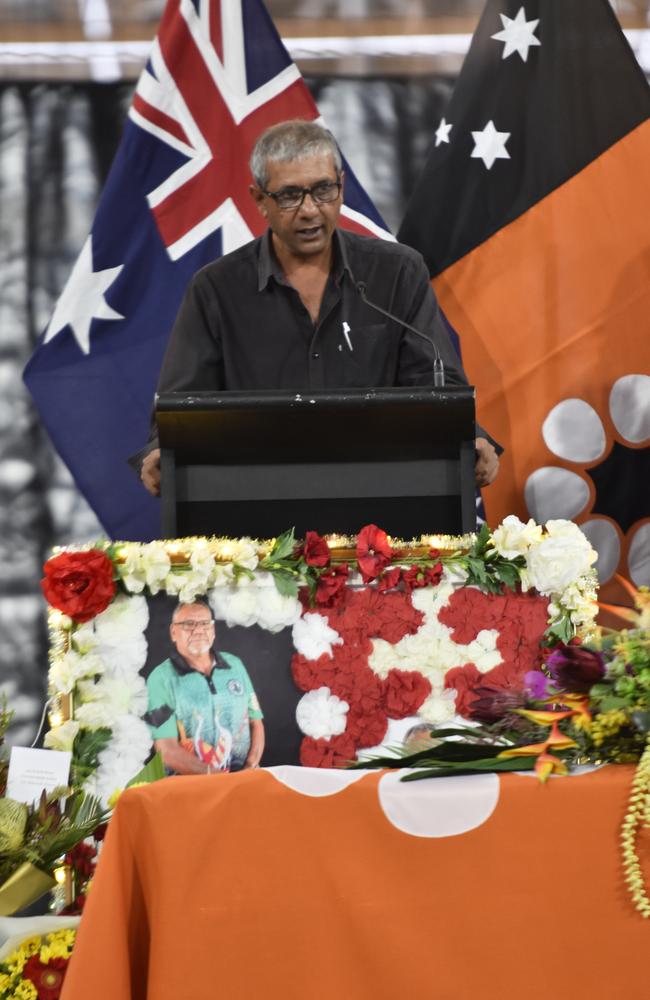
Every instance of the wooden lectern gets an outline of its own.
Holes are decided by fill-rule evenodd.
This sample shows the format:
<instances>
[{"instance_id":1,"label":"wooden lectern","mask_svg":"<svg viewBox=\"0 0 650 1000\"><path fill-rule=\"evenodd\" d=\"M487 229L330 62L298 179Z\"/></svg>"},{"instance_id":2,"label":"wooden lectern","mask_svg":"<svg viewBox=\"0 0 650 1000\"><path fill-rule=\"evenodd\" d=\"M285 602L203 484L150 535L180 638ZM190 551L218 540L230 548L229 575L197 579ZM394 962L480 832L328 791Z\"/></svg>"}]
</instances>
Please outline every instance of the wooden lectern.
<instances>
[{"instance_id":1,"label":"wooden lectern","mask_svg":"<svg viewBox=\"0 0 650 1000\"><path fill-rule=\"evenodd\" d=\"M424 533L463 533L475 530L476 516L474 474L475 455L474 388L452 386L296 392L280 391L164 393L157 396L156 411L161 451L162 536L169 538L196 535L274 537L293 525L298 538L309 529L324 533L355 534L366 523L376 523L394 537L409 539Z\"/></svg>"}]
</instances>

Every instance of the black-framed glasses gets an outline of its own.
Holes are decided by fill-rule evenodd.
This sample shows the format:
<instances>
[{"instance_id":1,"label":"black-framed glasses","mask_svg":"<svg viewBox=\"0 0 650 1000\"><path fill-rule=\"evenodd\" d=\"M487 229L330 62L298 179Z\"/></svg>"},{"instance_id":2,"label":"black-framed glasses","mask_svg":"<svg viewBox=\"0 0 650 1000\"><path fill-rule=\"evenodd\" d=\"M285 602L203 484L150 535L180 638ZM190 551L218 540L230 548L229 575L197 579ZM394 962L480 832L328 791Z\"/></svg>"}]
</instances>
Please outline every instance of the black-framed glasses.
<instances>
[{"instance_id":1,"label":"black-framed glasses","mask_svg":"<svg viewBox=\"0 0 650 1000\"><path fill-rule=\"evenodd\" d=\"M273 199L280 210L294 210L299 208L308 194L316 205L332 203L338 198L342 185L340 180L334 181L322 181L310 187L288 187L276 192L264 190L264 194Z\"/></svg>"},{"instance_id":2,"label":"black-framed glasses","mask_svg":"<svg viewBox=\"0 0 650 1000\"><path fill-rule=\"evenodd\" d=\"M195 631L205 631L211 628L214 624L214 619L190 620L172 623L177 627L188 633L192 633Z\"/></svg>"}]
</instances>

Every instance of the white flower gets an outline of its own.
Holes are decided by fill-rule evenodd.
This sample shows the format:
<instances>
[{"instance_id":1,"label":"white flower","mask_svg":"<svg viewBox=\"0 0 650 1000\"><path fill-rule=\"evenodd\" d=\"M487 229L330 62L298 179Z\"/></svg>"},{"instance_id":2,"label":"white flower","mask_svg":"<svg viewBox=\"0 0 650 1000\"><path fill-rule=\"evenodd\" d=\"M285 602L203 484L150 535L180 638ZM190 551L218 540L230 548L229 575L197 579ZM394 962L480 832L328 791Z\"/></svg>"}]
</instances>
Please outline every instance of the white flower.
<instances>
[{"instance_id":1,"label":"white flower","mask_svg":"<svg viewBox=\"0 0 650 1000\"><path fill-rule=\"evenodd\" d=\"M163 543L159 541L154 541L142 546L141 551L146 583L150 591L154 595L159 592L170 569L170 558Z\"/></svg>"},{"instance_id":2,"label":"white flower","mask_svg":"<svg viewBox=\"0 0 650 1000\"><path fill-rule=\"evenodd\" d=\"M530 585L543 595L558 594L589 571L590 566L597 559L597 554L591 547L585 536L578 529L576 534L569 532L557 535L549 535L527 553L527 568Z\"/></svg>"},{"instance_id":3,"label":"white flower","mask_svg":"<svg viewBox=\"0 0 650 1000\"><path fill-rule=\"evenodd\" d=\"M455 716L456 691L449 689L438 692L434 691L424 702L420 707L419 712L420 717L426 722L437 724L448 721Z\"/></svg>"},{"instance_id":4,"label":"white flower","mask_svg":"<svg viewBox=\"0 0 650 1000\"><path fill-rule=\"evenodd\" d=\"M284 628L293 625L298 621L302 612L302 605L296 597L281 595L278 591L273 581L271 587L258 588L257 617L257 623L264 629L273 633L277 633Z\"/></svg>"},{"instance_id":5,"label":"white flower","mask_svg":"<svg viewBox=\"0 0 650 1000\"><path fill-rule=\"evenodd\" d=\"M296 719L301 732L315 739L323 738L328 739L345 731L349 704L331 693L330 688L325 686L307 693L300 699L296 709Z\"/></svg>"},{"instance_id":6,"label":"white flower","mask_svg":"<svg viewBox=\"0 0 650 1000\"><path fill-rule=\"evenodd\" d=\"M83 655L71 649L61 657L53 662L50 668L48 676L50 690L53 692L69 694L80 680L101 674L104 669L103 661L97 655L89 654Z\"/></svg>"},{"instance_id":7,"label":"white flower","mask_svg":"<svg viewBox=\"0 0 650 1000\"><path fill-rule=\"evenodd\" d=\"M248 627L256 623L257 615L257 590L253 587L244 587L240 588L230 587L219 588L211 590L208 597L216 619L224 620L229 627L237 625Z\"/></svg>"},{"instance_id":8,"label":"white flower","mask_svg":"<svg viewBox=\"0 0 650 1000\"><path fill-rule=\"evenodd\" d=\"M489 630L485 629L480 631L475 639L466 646L466 654L469 658L469 661L474 663L480 673L485 673L499 665L502 661L502 656L496 645L499 634L498 630L493 629Z\"/></svg>"},{"instance_id":9,"label":"white flower","mask_svg":"<svg viewBox=\"0 0 650 1000\"><path fill-rule=\"evenodd\" d=\"M204 583L204 592L212 586L216 575L216 566L213 552L209 544L204 540L199 540L194 544L190 558L190 564L195 574L203 579Z\"/></svg>"},{"instance_id":10,"label":"white flower","mask_svg":"<svg viewBox=\"0 0 650 1000\"><path fill-rule=\"evenodd\" d=\"M71 751L74 740L80 728L79 722L75 720L67 720L67 721L52 729L46 733L43 742L44 747L52 750L65 751Z\"/></svg>"},{"instance_id":11,"label":"white flower","mask_svg":"<svg viewBox=\"0 0 650 1000\"><path fill-rule=\"evenodd\" d=\"M147 641L144 635L138 634L129 641L112 644L101 644L95 647L94 652L101 661L104 667L104 674L113 678L121 678L126 682L132 677L136 677L146 662L148 646Z\"/></svg>"},{"instance_id":12,"label":"white flower","mask_svg":"<svg viewBox=\"0 0 650 1000\"><path fill-rule=\"evenodd\" d=\"M127 684L121 679L102 679L94 684L87 681L81 681L77 688L81 703L75 711L75 717L85 728L96 729L105 726L112 728L118 716L129 714L142 717L147 708L147 691L145 681L137 675Z\"/></svg>"},{"instance_id":13,"label":"white flower","mask_svg":"<svg viewBox=\"0 0 650 1000\"><path fill-rule=\"evenodd\" d=\"M235 563L250 570L255 570L258 563L257 546L250 538L244 537L242 538L229 540L230 544L229 558Z\"/></svg>"},{"instance_id":14,"label":"white flower","mask_svg":"<svg viewBox=\"0 0 650 1000\"><path fill-rule=\"evenodd\" d=\"M128 595L118 594L104 612L97 616L93 621L95 633L100 642L106 642L113 645L118 641L128 641L132 638L144 632L147 627L149 619L149 612L146 597L139 595Z\"/></svg>"},{"instance_id":15,"label":"white flower","mask_svg":"<svg viewBox=\"0 0 650 1000\"><path fill-rule=\"evenodd\" d=\"M124 548L121 552L121 559L116 565L118 574L126 589L131 593L137 594L142 592L146 583L146 576L140 548L138 545L132 545Z\"/></svg>"},{"instance_id":16,"label":"white flower","mask_svg":"<svg viewBox=\"0 0 650 1000\"><path fill-rule=\"evenodd\" d=\"M340 645L343 641L338 632L330 627L325 617L316 613L306 613L294 624L292 632L293 644L298 653L311 660L315 660L325 653L332 658L332 645Z\"/></svg>"},{"instance_id":17,"label":"white flower","mask_svg":"<svg viewBox=\"0 0 650 1000\"><path fill-rule=\"evenodd\" d=\"M112 731L112 739L110 743L100 756L100 762L105 761L109 762L117 757L133 762L127 781L131 779L142 766L151 749L152 741L148 726L143 720L132 715L123 715L116 718Z\"/></svg>"},{"instance_id":18,"label":"white flower","mask_svg":"<svg viewBox=\"0 0 650 1000\"><path fill-rule=\"evenodd\" d=\"M234 577L234 568L232 563L225 564L217 563L215 566L215 572L213 582L213 587L222 587L232 584Z\"/></svg>"},{"instance_id":19,"label":"white flower","mask_svg":"<svg viewBox=\"0 0 650 1000\"><path fill-rule=\"evenodd\" d=\"M538 525L531 519L525 524L515 515L508 515L493 533L492 538L495 548L503 558L513 559L521 555L525 555L530 548L540 542L542 538L542 527Z\"/></svg>"},{"instance_id":20,"label":"white flower","mask_svg":"<svg viewBox=\"0 0 650 1000\"><path fill-rule=\"evenodd\" d=\"M574 522L564 519L554 519L546 522L545 527L546 534L551 537L562 538L585 538L584 534L578 526Z\"/></svg>"}]
</instances>

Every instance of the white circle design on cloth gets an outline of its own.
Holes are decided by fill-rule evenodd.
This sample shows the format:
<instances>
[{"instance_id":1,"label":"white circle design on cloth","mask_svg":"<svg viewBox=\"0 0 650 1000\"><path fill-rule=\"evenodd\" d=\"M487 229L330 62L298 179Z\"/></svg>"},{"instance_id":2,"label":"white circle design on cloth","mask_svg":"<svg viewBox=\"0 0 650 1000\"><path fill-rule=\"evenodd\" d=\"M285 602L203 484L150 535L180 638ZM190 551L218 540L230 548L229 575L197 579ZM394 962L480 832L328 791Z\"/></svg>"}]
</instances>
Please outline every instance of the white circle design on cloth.
<instances>
[{"instance_id":1,"label":"white circle design on cloth","mask_svg":"<svg viewBox=\"0 0 650 1000\"><path fill-rule=\"evenodd\" d=\"M568 398L561 401L550 410L542 424L542 435L548 448L557 458L577 464L592 464L605 454L608 444L607 433L598 412L583 399ZM540 524L552 518L575 518L587 505L590 493L586 470L575 471L553 466L544 466L534 470L526 481L524 493L526 505L531 516ZM650 436L650 375L633 373L615 380L609 395L609 416L622 442L622 447L640 445ZM580 525L599 555L596 567L601 585L607 582L617 570L620 561L621 547L619 533L610 519L595 512ZM638 528L630 526L631 536L626 570L620 569L638 586L650 584L650 557L647 552L650 541L650 525L637 522Z\"/></svg>"},{"instance_id":2,"label":"white circle design on cloth","mask_svg":"<svg viewBox=\"0 0 650 1000\"><path fill-rule=\"evenodd\" d=\"M296 792L309 797L322 797L334 795L344 790L352 784L360 780L368 774L367 770L352 771L335 768L312 768L289 765L279 765L263 769L265 773L271 774L277 781Z\"/></svg>"},{"instance_id":3,"label":"white circle design on cloth","mask_svg":"<svg viewBox=\"0 0 650 1000\"><path fill-rule=\"evenodd\" d=\"M500 791L500 781L496 773L429 779L411 782L400 782L401 777L409 770L401 769L382 775L378 790L380 804L386 817L397 829L412 836L434 838L458 836L479 827L487 821L495 809L498 802Z\"/></svg>"}]
</instances>

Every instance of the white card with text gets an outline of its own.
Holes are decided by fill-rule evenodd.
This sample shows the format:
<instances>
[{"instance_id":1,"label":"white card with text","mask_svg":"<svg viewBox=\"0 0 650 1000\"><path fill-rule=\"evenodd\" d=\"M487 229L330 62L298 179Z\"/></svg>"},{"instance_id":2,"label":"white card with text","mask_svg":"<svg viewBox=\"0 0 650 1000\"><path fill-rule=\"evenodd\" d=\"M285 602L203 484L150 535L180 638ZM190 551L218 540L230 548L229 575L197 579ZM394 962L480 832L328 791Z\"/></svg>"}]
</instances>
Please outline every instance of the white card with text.
<instances>
[{"instance_id":1,"label":"white card with text","mask_svg":"<svg viewBox=\"0 0 650 1000\"><path fill-rule=\"evenodd\" d=\"M59 751L21 747L12 747L10 755L6 793L7 797L30 805L38 800L43 790L48 793L59 787L68 785L72 753L65 751Z\"/></svg>"}]
</instances>

